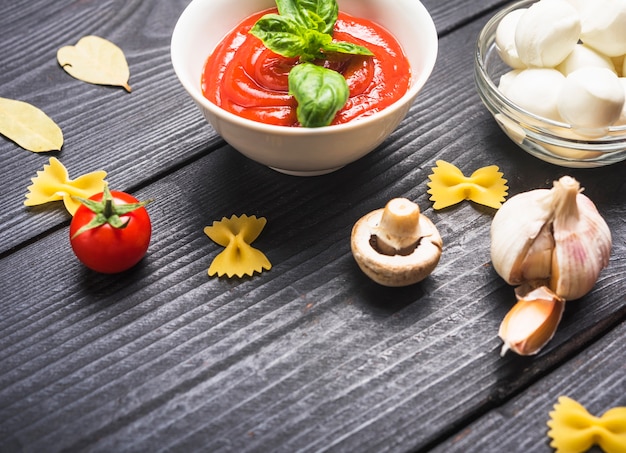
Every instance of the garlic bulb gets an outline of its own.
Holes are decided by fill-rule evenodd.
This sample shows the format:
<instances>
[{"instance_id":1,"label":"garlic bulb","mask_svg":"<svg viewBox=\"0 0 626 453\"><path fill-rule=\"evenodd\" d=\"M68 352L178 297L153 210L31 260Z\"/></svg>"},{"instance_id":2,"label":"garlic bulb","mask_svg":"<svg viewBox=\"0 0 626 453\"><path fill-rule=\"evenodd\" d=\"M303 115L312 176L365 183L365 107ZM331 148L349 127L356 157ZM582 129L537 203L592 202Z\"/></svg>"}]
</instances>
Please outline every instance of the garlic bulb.
<instances>
[{"instance_id":1,"label":"garlic bulb","mask_svg":"<svg viewBox=\"0 0 626 453\"><path fill-rule=\"evenodd\" d=\"M578 299L590 291L597 280L602 269L608 265L611 246L611 232L591 200L581 193L580 183L570 176L565 176L554 182L553 189L538 189L516 195L505 202L494 217L491 227L491 256L494 269L508 283L515 286L524 285L531 289L545 285L559 297L568 300Z\"/></svg>"}]
</instances>

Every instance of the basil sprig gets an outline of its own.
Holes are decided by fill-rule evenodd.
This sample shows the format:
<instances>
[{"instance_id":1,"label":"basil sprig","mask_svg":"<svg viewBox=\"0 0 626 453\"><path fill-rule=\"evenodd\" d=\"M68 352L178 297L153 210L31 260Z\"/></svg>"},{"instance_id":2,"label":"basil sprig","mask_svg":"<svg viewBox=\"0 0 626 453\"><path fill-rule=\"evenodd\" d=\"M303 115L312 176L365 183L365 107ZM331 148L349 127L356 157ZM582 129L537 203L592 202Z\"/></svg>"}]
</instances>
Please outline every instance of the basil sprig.
<instances>
[{"instance_id":1,"label":"basil sprig","mask_svg":"<svg viewBox=\"0 0 626 453\"><path fill-rule=\"evenodd\" d=\"M338 16L338 6L336 0L275 0L280 14L267 14L258 20L250 31L255 36L262 40L265 46L276 53L289 58L298 57L303 61L310 61L324 58L324 52L364 55L374 55L365 47L346 42L332 43L332 36L333 29Z\"/></svg>"},{"instance_id":2,"label":"basil sprig","mask_svg":"<svg viewBox=\"0 0 626 453\"><path fill-rule=\"evenodd\" d=\"M278 54L288 58L299 57L300 62L309 62L319 59L324 59L326 54L336 53L372 56L372 52L365 47L342 41L333 41L332 36L333 29L338 16L338 5L336 0L275 0L279 14L266 14L257 21L249 32L261 40L267 48ZM342 75L330 69L310 64L300 63L289 72L289 90L298 103L297 113L300 124L306 127L317 127L329 125L338 111L346 104L349 94L349 90L346 82Z\"/></svg>"}]
</instances>

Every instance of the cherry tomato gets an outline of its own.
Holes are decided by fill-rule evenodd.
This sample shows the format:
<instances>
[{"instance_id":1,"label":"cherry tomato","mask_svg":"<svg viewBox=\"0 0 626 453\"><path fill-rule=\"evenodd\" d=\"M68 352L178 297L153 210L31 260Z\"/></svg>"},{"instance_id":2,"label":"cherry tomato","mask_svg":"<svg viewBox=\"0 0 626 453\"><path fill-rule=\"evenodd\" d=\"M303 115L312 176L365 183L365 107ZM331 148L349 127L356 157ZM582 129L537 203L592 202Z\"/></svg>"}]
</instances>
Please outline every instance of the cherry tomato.
<instances>
[{"instance_id":1,"label":"cherry tomato","mask_svg":"<svg viewBox=\"0 0 626 453\"><path fill-rule=\"evenodd\" d=\"M103 273L118 273L131 268L143 258L147 251L151 236L151 222L144 203L140 202L133 196L119 191L109 191L106 187L104 192L93 196L87 200L81 200L82 204L75 213L70 226L70 241L72 249L79 260L90 269Z\"/></svg>"}]
</instances>

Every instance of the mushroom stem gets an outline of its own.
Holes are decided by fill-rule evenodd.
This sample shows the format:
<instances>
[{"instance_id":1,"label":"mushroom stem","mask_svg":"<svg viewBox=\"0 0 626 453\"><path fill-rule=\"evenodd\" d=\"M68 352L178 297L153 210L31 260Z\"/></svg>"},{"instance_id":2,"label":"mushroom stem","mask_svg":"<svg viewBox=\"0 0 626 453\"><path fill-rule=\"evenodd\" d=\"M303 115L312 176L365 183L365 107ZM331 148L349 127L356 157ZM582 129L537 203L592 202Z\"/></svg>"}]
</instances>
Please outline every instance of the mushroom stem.
<instances>
[{"instance_id":1,"label":"mushroom stem","mask_svg":"<svg viewBox=\"0 0 626 453\"><path fill-rule=\"evenodd\" d=\"M376 251L382 254L389 255L406 255L411 254L418 244L420 236L419 233L419 226L420 210L418 205L405 198L397 198L389 201L386 205L383 211L380 223L377 227L373 229L371 242Z\"/></svg>"}]
</instances>

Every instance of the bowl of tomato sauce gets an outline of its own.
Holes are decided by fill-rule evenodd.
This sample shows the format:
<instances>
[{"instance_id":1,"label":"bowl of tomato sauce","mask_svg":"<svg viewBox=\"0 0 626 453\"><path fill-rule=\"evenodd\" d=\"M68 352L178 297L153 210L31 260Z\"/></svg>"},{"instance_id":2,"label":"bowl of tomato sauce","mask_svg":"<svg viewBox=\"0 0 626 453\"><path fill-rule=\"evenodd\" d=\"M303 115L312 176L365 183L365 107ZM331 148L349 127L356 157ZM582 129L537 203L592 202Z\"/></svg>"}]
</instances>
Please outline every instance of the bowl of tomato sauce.
<instances>
[{"instance_id":1,"label":"bowl of tomato sauce","mask_svg":"<svg viewBox=\"0 0 626 453\"><path fill-rule=\"evenodd\" d=\"M403 119L432 72L437 57L438 43L435 26L426 8L417 0L338 0L336 19L328 33L332 35L329 49L347 44L366 49L370 54L357 54L329 51L306 61L299 55L283 55L252 31L259 19L279 14L275 0L192 0L177 21L171 40L171 57L174 70L182 85L215 131L232 147L252 160L287 174L309 176L329 173L357 160L374 150L392 133ZM316 112L326 104L328 92L334 95L340 90L321 82L317 85L308 79L327 81L327 71L318 77L319 66L341 74L346 83L345 103L340 103L324 123L307 124L308 119L320 117ZM290 71L304 63L315 65L312 76L301 76L302 85L290 85ZM289 36L281 35L272 43L279 48L290 45ZM319 15L324 16L329 2L322 0ZM286 1L285 9L298 3Z\"/></svg>"}]
</instances>

